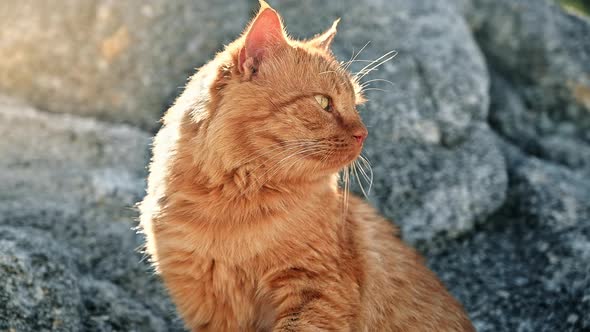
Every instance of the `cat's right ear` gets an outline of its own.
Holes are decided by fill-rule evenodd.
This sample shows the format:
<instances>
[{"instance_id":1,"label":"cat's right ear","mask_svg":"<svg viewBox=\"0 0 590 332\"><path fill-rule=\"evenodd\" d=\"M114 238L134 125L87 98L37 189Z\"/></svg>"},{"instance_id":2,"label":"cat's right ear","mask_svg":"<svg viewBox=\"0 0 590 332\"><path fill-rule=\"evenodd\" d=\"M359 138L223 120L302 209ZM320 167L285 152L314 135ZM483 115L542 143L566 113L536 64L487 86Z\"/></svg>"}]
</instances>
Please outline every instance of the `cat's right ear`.
<instances>
[{"instance_id":1,"label":"cat's right ear","mask_svg":"<svg viewBox=\"0 0 590 332\"><path fill-rule=\"evenodd\" d=\"M339 18L333 22L332 26L328 30L323 33L316 36L312 39L307 42L315 47L322 49L326 51L329 51L332 43L337 32L337 28L339 21L340 23L340 18Z\"/></svg>"},{"instance_id":2,"label":"cat's right ear","mask_svg":"<svg viewBox=\"0 0 590 332\"><path fill-rule=\"evenodd\" d=\"M285 36L281 19L277 12L273 9L265 2L261 0L261 7L259 12L252 22L246 35L244 45L239 51L238 62L239 70L248 80L258 69L258 67L265 57L267 57L277 48L288 44Z\"/></svg>"}]
</instances>

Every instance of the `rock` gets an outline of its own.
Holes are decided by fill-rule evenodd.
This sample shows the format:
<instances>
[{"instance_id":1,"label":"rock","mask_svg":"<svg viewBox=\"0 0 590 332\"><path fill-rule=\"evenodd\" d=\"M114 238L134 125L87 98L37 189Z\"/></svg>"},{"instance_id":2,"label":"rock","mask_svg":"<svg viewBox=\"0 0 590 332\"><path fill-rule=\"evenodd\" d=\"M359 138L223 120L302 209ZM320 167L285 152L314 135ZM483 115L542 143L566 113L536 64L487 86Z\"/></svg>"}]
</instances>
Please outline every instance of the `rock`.
<instances>
[{"instance_id":1,"label":"rock","mask_svg":"<svg viewBox=\"0 0 590 332\"><path fill-rule=\"evenodd\" d=\"M590 226L587 222L590 218L590 183L588 179L563 167L522 155L518 165L510 175L512 185L506 205L487 222L479 232L456 241L450 241L440 246L444 250L428 252L430 264L451 290L465 305L479 331L586 331L590 328Z\"/></svg>"},{"instance_id":2,"label":"rock","mask_svg":"<svg viewBox=\"0 0 590 332\"><path fill-rule=\"evenodd\" d=\"M0 98L0 132L4 133L0 145L0 184L0 241L7 249L1 251L0 274L4 273L16 286L4 288L0 296L17 302L0 302L0 322L10 322L6 329L12 328L18 331L40 331L53 329L48 324L65 324L63 329L57 327L52 330L76 331L81 330L168 331L181 330L181 325L174 314L174 309L161 285L138 250L144 241L134 232L136 212L133 207L143 193L147 152L150 139L149 133L124 125L114 125L70 115L43 113L7 98ZM27 294L47 289L49 295L41 300L36 298L26 299ZM38 276L44 269L48 271L45 277Z\"/></svg>"},{"instance_id":3,"label":"rock","mask_svg":"<svg viewBox=\"0 0 590 332\"><path fill-rule=\"evenodd\" d=\"M369 102L360 110L369 130L365 153L373 165L374 191L369 197L385 215L395 220L401 227L404 238L413 243L429 240L441 234L456 236L472 229L477 221L482 221L502 204L507 183L503 157L492 141L492 136L485 123L487 117L489 98L489 78L483 57L472 37L467 25L458 10L438 1L419 1L403 0L387 1L373 0L360 3L353 1L338 1L327 6L317 0L292 1L277 2L275 7L283 16L289 33L298 38L307 38L328 28L334 19L342 17L333 48L338 58L344 61L351 59L351 53L363 50L356 60L374 60L391 50L397 50L397 55L363 80L372 86L386 91L368 91ZM351 67L354 72L365 66L368 62L354 62Z\"/></svg>"},{"instance_id":4,"label":"rock","mask_svg":"<svg viewBox=\"0 0 590 332\"><path fill-rule=\"evenodd\" d=\"M537 131L539 136L553 136L558 135L590 143L590 41L587 37L590 33L590 20L586 17L576 16L564 11L552 0L533 1L523 0L474 0L468 3L462 0L466 15L473 29L477 40L491 66L508 81L523 99L531 122L528 126Z\"/></svg>"},{"instance_id":5,"label":"rock","mask_svg":"<svg viewBox=\"0 0 590 332\"><path fill-rule=\"evenodd\" d=\"M0 88L5 93L20 97L45 110L95 116L104 119L136 124L146 128L154 128L167 104L179 91L194 68L203 64L218 50L242 31L248 16L248 7L245 1L217 1L214 6L206 2L185 0L172 2L163 0L145 2L140 0L124 1L95 0L85 1L58 1L26 0L22 1L5 1L0 4Z\"/></svg>"},{"instance_id":6,"label":"rock","mask_svg":"<svg viewBox=\"0 0 590 332\"><path fill-rule=\"evenodd\" d=\"M86 311L85 329L89 331L109 331L113 330L126 331L169 331L168 324L165 318L154 314L152 310L143 303L136 300L126 291L120 287L108 281L86 278L81 281L81 293L84 300L84 307ZM177 321L176 324L180 331L181 322Z\"/></svg>"},{"instance_id":7,"label":"rock","mask_svg":"<svg viewBox=\"0 0 590 332\"><path fill-rule=\"evenodd\" d=\"M564 165L573 170L590 175L590 144L579 137L569 134L577 128L571 124L555 123L544 115L536 112L527 107L524 100L517 92L513 84L507 81L498 74L493 74L491 94L492 98L489 119L492 126L499 134L510 142L516 145L528 154ZM544 123L543 127L552 129L548 130L539 129L539 125Z\"/></svg>"},{"instance_id":8,"label":"rock","mask_svg":"<svg viewBox=\"0 0 590 332\"><path fill-rule=\"evenodd\" d=\"M590 45L586 37L590 31L590 23L587 19L564 13L553 1L455 0L456 4L468 19L490 68L491 78L489 121L492 128L499 135L496 140L505 158L508 171L509 188L503 207L486 221L478 230L459 239L438 238L436 245L429 244L423 247L431 266L465 305L479 331L584 331L590 329L590 226L587 222L590 218L590 134L590 107L587 96L590 85Z\"/></svg>"},{"instance_id":9,"label":"rock","mask_svg":"<svg viewBox=\"0 0 590 332\"><path fill-rule=\"evenodd\" d=\"M2 283L0 287L0 331L79 331L82 324L78 311L81 304L81 297L75 267L66 250L41 232L27 228L17 228L0 226L0 279Z\"/></svg>"},{"instance_id":10,"label":"rock","mask_svg":"<svg viewBox=\"0 0 590 332\"><path fill-rule=\"evenodd\" d=\"M590 107L586 95L590 80L590 45L585 37L590 31L589 20L565 13L551 1L457 0L458 7L466 15L491 69L491 79L489 123L499 136L495 141L505 157L509 180L509 188L503 207L472 233L455 240L441 237L423 247L431 266L465 305L479 331L584 331L590 329L590 277L590 199L590 147L589 143Z\"/></svg>"},{"instance_id":11,"label":"rock","mask_svg":"<svg viewBox=\"0 0 590 332\"><path fill-rule=\"evenodd\" d=\"M112 126L92 120L67 115L59 116L44 113L3 97L0 101L0 131L4 134L0 144L0 170L0 180L4 187L0 194L0 220L19 220L43 214L55 215L62 219L78 218L85 215L91 218L109 218L124 220L134 214L125 208L133 205L142 192L145 174L144 167L148 154L149 135L139 130L124 126ZM36 227L49 228L56 226L41 217Z\"/></svg>"},{"instance_id":12,"label":"rock","mask_svg":"<svg viewBox=\"0 0 590 332\"><path fill-rule=\"evenodd\" d=\"M406 142L388 147L386 155L379 155L373 172L380 175L376 177L375 195L380 198L374 202L385 214L391 217L400 227L405 240L419 245L441 236L452 238L473 230L478 223L485 220L504 203L507 186L507 178L503 156L495 144L494 135L485 127L476 130L461 144L449 149Z\"/></svg>"}]
</instances>

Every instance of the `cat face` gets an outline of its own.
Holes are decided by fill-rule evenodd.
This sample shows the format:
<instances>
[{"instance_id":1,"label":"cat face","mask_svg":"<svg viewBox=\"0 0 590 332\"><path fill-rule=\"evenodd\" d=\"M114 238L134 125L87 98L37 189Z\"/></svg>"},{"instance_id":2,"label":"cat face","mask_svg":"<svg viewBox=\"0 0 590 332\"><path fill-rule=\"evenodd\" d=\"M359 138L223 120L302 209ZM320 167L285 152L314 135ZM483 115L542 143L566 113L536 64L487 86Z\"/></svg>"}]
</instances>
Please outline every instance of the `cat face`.
<instances>
[{"instance_id":1,"label":"cat face","mask_svg":"<svg viewBox=\"0 0 590 332\"><path fill-rule=\"evenodd\" d=\"M311 172L324 173L337 171L357 158L361 151L367 132L355 107L363 101L359 88L350 75L333 56L329 49L336 30L336 23L325 33L309 41L293 41L285 37L279 15L274 10L264 6L254 20L245 36L238 43L232 56L233 71L219 92L221 97L217 113L209 129L219 134L214 140L227 146L234 145L233 153L225 155L237 164L249 161L248 156L253 160L264 160L267 170L277 176L308 176Z\"/></svg>"}]
</instances>

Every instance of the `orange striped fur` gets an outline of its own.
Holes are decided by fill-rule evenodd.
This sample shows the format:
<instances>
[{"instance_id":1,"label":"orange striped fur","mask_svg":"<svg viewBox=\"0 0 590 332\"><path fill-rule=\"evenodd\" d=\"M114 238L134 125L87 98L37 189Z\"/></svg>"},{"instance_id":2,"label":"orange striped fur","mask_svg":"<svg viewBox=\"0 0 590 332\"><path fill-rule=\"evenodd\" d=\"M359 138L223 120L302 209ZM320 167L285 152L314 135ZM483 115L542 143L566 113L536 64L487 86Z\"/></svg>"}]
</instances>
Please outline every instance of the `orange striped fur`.
<instances>
[{"instance_id":1,"label":"orange striped fur","mask_svg":"<svg viewBox=\"0 0 590 332\"><path fill-rule=\"evenodd\" d=\"M187 327L193 331L474 331L472 326L460 305L445 289L415 251L401 242L394 227L365 202L353 196L343 205L343 191L338 188L337 172L359 156L366 130L355 108L363 100L358 85L334 58L328 47L335 34L335 25L325 33L309 41L294 41L285 36L278 14L263 2L262 8L245 33L194 75L181 96L165 115L162 128L155 138L147 194L141 205L141 227L146 236L146 249L157 271L162 277ZM331 105L322 109L316 96L328 96Z\"/></svg>"}]
</instances>

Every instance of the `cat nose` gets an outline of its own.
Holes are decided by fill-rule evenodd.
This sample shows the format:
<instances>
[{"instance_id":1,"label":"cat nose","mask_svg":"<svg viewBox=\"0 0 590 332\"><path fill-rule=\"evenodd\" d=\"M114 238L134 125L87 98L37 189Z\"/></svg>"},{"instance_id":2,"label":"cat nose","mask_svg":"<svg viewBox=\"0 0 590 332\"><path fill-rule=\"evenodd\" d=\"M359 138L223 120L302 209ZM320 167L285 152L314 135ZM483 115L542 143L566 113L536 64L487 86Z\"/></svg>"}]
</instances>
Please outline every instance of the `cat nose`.
<instances>
[{"instance_id":1,"label":"cat nose","mask_svg":"<svg viewBox=\"0 0 590 332\"><path fill-rule=\"evenodd\" d=\"M367 130L364 128L359 128L353 132L353 137L359 145L362 145L368 134Z\"/></svg>"}]
</instances>

